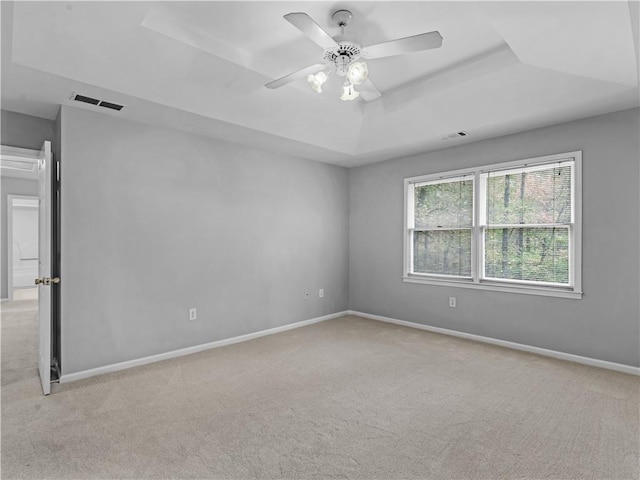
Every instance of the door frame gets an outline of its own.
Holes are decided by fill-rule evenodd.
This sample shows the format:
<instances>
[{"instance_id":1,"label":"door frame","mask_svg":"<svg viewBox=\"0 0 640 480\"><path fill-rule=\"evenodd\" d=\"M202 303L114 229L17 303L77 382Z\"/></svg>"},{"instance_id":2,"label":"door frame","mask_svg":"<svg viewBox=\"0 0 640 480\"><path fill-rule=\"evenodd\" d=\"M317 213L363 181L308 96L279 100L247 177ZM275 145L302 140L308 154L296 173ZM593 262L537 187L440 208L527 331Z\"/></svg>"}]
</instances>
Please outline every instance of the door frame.
<instances>
[{"instance_id":1,"label":"door frame","mask_svg":"<svg viewBox=\"0 0 640 480\"><path fill-rule=\"evenodd\" d=\"M33 200L38 201L38 196L34 196L14 194L7 194L7 243L6 247L7 253L7 286L8 290L7 295L7 301L13 301L13 219L14 209L13 200ZM39 205L35 208L39 209Z\"/></svg>"},{"instance_id":2,"label":"door frame","mask_svg":"<svg viewBox=\"0 0 640 480\"><path fill-rule=\"evenodd\" d=\"M38 162L40 155L40 150L23 148L4 145L0 145L0 169L2 176L39 181ZM51 203L51 243L52 247L51 256L51 270L52 276L59 276L60 270L60 237L61 233L60 218L60 160L51 149L52 197L45 200ZM51 305L51 381L58 381L61 373L61 330L60 307L60 285L53 285L51 293L52 300ZM12 263L13 246L11 242L11 248L7 249L8 259L7 263L11 262L11 273L12 269ZM13 297L13 277L10 278L11 288L8 292L8 297ZM12 203L7 199L8 209ZM36 358L36 364L40 360Z\"/></svg>"},{"instance_id":3,"label":"door frame","mask_svg":"<svg viewBox=\"0 0 640 480\"><path fill-rule=\"evenodd\" d=\"M37 167L40 150L0 145L0 175L4 177L31 180L38 182L38 174ZM11 274L13 269L13 246L9 241L9 223L7 226L7 246L5 249L7 253L7 301L12 301L13 279ZM7 222L9 222L9 212L12 206L7 195Z\"/></svg>"}]
</instances>

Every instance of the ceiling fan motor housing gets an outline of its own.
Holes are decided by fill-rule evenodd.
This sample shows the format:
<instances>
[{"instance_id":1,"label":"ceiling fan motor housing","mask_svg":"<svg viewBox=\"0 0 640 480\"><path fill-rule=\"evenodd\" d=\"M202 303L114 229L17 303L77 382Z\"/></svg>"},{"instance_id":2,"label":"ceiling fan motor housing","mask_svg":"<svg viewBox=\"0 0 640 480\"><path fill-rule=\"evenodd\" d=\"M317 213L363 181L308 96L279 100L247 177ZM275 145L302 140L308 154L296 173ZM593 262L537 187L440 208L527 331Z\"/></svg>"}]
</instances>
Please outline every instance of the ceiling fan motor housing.
<instances>
[{"instance_id":1,"label":"ceiling fan motor housing","mask_svg":"<svg viewBox=\"0 0 640 480\"><path fill-rule=\"evenodd\" d=\"M339 46L329 48L325 50L324 55L325 60L334 64L337 75L341 76L345 76L349 66L352 62L360 57L361 53L361 47L357 43L345 40L338 41L338 45Z\"/></svg>"}]
</instances>

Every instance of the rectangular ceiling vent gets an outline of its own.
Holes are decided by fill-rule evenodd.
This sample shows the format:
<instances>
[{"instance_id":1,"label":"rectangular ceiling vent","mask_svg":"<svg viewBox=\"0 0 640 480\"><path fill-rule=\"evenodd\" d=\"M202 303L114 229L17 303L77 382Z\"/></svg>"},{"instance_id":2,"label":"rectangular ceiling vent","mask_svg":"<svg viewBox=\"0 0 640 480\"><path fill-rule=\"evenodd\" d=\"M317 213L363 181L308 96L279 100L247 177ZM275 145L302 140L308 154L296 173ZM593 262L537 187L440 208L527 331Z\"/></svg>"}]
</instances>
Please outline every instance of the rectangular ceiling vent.
<instances>
[{"instance_id":1,"label":"rectangular ceiling vent","mask_svg":"<svg viewBox=\"0 0 640 480\"><path fill-rule=\"evenodd\" d=\"M71 99L77 101L106 108L113 110L120 111L125 106L114 103L82 95L74 93L71 95Z\"/></svg>"},{"instance_id":2,"label":"rectangular ceiling vent","mask_svg":"<svg viewBox=\"0 0 640 480\"><path fill-rule=\"evenodd\" d=\"M447 140L464 137L468 136L468 133L464 131L460 131L454 133L440 136L439 139L443 140Z\"/></svg>"}]
</instances>

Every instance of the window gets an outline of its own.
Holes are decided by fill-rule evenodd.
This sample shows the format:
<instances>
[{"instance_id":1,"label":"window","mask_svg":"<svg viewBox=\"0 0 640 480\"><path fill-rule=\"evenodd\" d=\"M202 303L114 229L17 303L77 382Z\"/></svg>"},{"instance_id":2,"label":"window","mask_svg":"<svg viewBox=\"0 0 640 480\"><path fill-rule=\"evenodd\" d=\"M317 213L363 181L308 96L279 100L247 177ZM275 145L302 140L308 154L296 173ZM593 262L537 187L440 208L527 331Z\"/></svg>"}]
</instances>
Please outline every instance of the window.
<instances>
[{"instance_id":1,"label":"window","mask_svg":"<svg viewBox=\"0 0 640 480\"><path fill-rule=\"evenodd\" d=\"M472 266L473 190L474 181L472 176L466 176L423 182L413 184L413 193L412 198L414 205L411 212L413 216L412 241L413 259L411 272L461 278L471 278Z\"/></svg>"},{"instance_id":2,"label":"window","mask_svg":"<svg viewBox=\"0 0 640 480\"><path fill-rule=\"evenodd\" d=\"M576 298L581 298L580 270L581 254L580 202L581 152L569 153L405 179L405 256L404 281L447 285Z\"/></svg>"}]
</instances>

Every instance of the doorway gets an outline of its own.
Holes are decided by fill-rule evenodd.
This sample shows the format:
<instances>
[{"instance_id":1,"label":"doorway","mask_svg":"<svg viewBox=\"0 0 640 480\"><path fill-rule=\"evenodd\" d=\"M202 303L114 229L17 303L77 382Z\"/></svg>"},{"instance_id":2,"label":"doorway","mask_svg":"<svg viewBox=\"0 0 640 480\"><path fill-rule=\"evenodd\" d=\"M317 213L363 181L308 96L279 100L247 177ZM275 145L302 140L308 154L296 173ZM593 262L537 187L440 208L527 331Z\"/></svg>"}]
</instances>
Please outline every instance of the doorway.
<instances>
[{"instance_id":1,"label":"doorway","mask_svg":"<svg viewBox=\"0 0 640 480\"><path fill-rule=\"evenodd\" d=\"M7 195L7 279L8 301L32 299L37 299L37 288L34 283L34 279L38 276L38 208L38 197L19 195Z\"/></svg>"},{"instance_id":2,"label":"doorway","mask_svg":"<svg viewBox=\"0 0 640 480\"><path fill-rule=\"evenodd\" d=\"M46 396L50 391L50 383L59 379L60 371L59 264L59 166L58 159L53 160L50 141L45 141L41 151L2 146L0 158L0 169L2 180L3 240L5 246L2 250L3 263L2 286L3 308L3 313L14 313L27 314L30 309L34 309L37 328L32 332L23 332L22 338L32 337L38 347L36 356L30 362L37 361L43 392ZM27 327L20 322L18 332Z\"/></svg>"}]
</instances>

